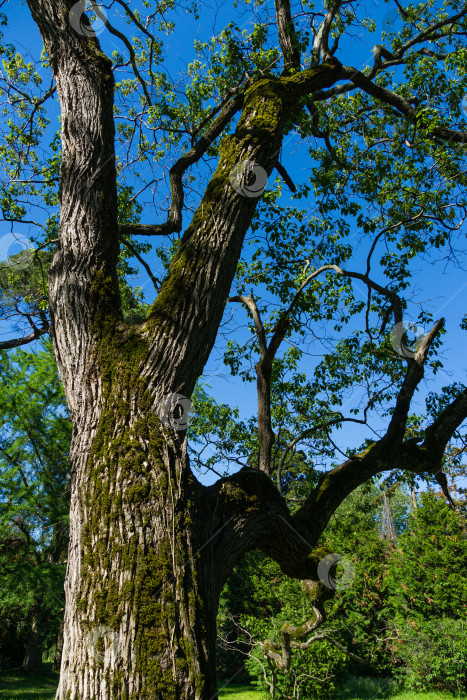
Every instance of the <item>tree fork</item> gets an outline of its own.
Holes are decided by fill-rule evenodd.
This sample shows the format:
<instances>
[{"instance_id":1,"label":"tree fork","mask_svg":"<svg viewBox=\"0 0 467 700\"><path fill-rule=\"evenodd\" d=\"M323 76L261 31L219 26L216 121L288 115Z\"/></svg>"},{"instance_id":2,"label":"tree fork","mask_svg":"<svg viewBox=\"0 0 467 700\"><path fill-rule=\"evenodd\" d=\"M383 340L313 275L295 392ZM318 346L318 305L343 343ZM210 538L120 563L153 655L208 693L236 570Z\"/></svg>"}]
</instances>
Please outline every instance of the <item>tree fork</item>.
<instances>
[{"instance_id":1,"label":"tree fork","mask_svg":"<svg viewBox=\"0 0 467 700\"><path fill-rule=\"evenodd\" d=\"M113 79L109 60L100 52L97 40L79 36L70 29L67 3L28 2L43 36L57 82L63 120L62 147L60 240L51 270L50 301L54 349L74 421L74 435L71 450L72 481L69 558L66 585L66 610L59 698L146 698L207 700L215 695L215 615L223 580L215 572L218 563L212 553L214 511L201 509L203 491L188 469L184 437L162 427L155 410L166 393L180 390L189 396L212 347L235 270L242 243L257 201L237 193L230 186L230 172L240 161L253 159L270 174L275 165L290 105L297 104L302 91L334 84L337 71L323 67L307 72L307 77L287 82L271 78L251 87L245 95L243 112L234 135L223 140L218 167L183 239L146 324L136 329L126 328L121 320L115 271L118 243L113 117ZM79 115L80 129L74 128Z\"/></svg>"}]
</instances>

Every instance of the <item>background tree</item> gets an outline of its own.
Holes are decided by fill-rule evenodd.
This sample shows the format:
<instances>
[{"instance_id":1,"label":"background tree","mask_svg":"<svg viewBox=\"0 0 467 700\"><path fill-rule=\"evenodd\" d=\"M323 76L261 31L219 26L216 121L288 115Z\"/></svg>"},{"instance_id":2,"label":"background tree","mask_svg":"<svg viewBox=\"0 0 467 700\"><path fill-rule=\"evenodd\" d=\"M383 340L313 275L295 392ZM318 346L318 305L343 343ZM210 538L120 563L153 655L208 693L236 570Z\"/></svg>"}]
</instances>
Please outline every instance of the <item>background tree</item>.
<instances>
[{"instance_id":1,"label":"background tree","mask_svg":"<svg viewBox=\"0 0 467 700\"><path fill-rule=\"evenodd\" d=\"M416 619L429 617L453 617L465 620L466 614L465 585L465 566L467 554L465 519L460 513L452 510L439 498L432 493L421 493L421 505L411 514L409 528L400 537L397 548L392 558L388 583L392 604L400 611L405 611L405 616Z\"/></svg>"},{"instance_id":2,"label":"background tree","mask_svg":"<svg viewBox=\"0 0 467 700\"><path fill-rule=\"evenodd\" d=\"M402 469L418 474L439 474L446 446L456 441L467 411L467 392L463 385L447 388L444 402L428 407L419 435L407 439L406 426L413 398L426 370L436 372L444 322L422 307L417 320L428 328L415 351L403 350L404 362L393 352L387 331L405 320L414 259L441 247L450 261L455 254L465 203L465 121L460 108L466 85L466 9L455 1L400 9L401 30L373 46L374 23L351 1L303 7L277 0L272 18L266 5L251 9L251 20L244 32L237 26L243 10L234 3L223 30L209 41L197 40L181 86L172 83L167 60L177 7L111 2L106 17L94 6L106 31L97 39L79 2L27 0L45 46L41 58L24 57L8 39L3 44L5 117L3 219L34 227L34 245L54 252L48 280L48 312L37 319L19 306L30 332L2 344L6 349L49 333L74 427L70 451L71 499L64 648L58 697L212 698L215 694L215 619L220 592L234 566L248 550L259 549L276 561L287 576L302 580L318 611L326 593L316 572L324 551L315 549L332 514L354 489L380 472ZM257 446L240 472L203 487L191 472L179 408L172 410L175 394L190 397L215 344L234 280L239 313L249 314L253 331L243 349L232 344L226 359L233 372L258 382ZM158 293L143 323L124 322L117 262L123 246L145 267L133 236L165 236L155 252L160 278L144 267ZM299 508L292 513L282 495L282 472L295 448L316 473ZM282 162L287 150L286 136L295 128L309 145L309 182L295 185ZM352 421L368 427L366 450L338 453L331 429ZM275 169L299 200L309 196L312 212L279 201L280 184L261 199L256 174L265 182ZM274 406L271 380L281 375L284 362L302 390L301 400ZM328 346L312 377L302 375L298 361L317 333ZM342 64L354 56L346 38L357 30L365 34L370 60L364 70ZM47 122L47 108L59 96L61 147ZM347 391L360 385L366 393L363 403L344 412ZM351 227L362 237L362 259L352 260ZM365 284L366 301L355 299L353 282ZM247 231L255 253L240 258ZM153 223L167 198L167 220ZM197 20L197 7L180 6ZM102 631L98 654L93 640ZM140 207L148 203L148 222ZM281 433L273 433L273 415Z\"/></svg>"},{"instance_id":3,"label":"background tree","mask_svg":"<svg viewBox=\"0 0 467 700\"><path fill-rule=\"evenodd\" d=\"M42 349L34 353L21 351L9 355L3 350L0 355L0 413L2 420L0 435L0 613L2 631L10 632L2 640L3 665L17 662L22 649L21 663L28 671L41 667L43 650L57 644L64 607L63 587L68 541L69 486L67 457L71 435L71 427L62 387L51 352L50 342L43 340Z\"/></svg>"},{"instance_id":4,"label":"background tree","mask_svg":"<svg viewBox=\"0 0 467 700\"><path fill-rule=\"evenodd\" d=\"M261 652L265 638L280 642L282 626L291 622L299 625L311 614L298 582L284 576L277 565L258 553L249 554L236 568L229 580L221 600L219 619L219 631L222 665L220 670L239 677L242 659L257 686L275 697L334 697L347 675L380 677L411 690L442 690L456 694L465 691L465 636L464 605L465 535L461 516L432 494L422 492L419 507L409 512L410 497L399 488L391 487L389 499L394 510L397 542L388 541L381 531L382 491L370 483L355 491L337 510L323 536L323 540L355 564L354 577L326 605L326 622L316 635L316 641L306 649L294 652L289 669L279 670ZM368 662L364 666L342 650L350 651ZM337 648L321 634L329 636L342 645L342 649Z\"/></svg>"},{"instance_id":5,"label":"background tree","mask_svg":"<svg viewBox=\"0 0 467 700\"><path fill-rule=\"evenodd\" d=\"M388 597L386 613L392 624L392 646L400 664L399 671L403 676L406 687L413 690L439 689L454 693L461 693L467 689L467 676L465 671L466 589L467 537L465 517L461 511L453 511L438 497L431 493L422 493L420 506L411 515L408 529L402 535L390 560L387 582Z\"/></svg>"}]
</instances>

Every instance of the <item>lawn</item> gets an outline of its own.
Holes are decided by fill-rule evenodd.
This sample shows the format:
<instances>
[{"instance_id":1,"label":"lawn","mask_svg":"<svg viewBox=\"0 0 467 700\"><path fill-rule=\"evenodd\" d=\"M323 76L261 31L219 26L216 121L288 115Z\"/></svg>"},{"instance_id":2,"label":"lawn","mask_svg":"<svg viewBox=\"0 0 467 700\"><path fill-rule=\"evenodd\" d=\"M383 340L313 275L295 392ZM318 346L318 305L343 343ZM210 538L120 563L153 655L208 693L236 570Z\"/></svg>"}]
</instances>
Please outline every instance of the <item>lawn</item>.
<instances>
[{"instance_id":1,"label":"lawn","mask_svg":"<svg viewBox=\"0 0 467 700\"><path fill-rule=\"evenodd\" d=\"M465 700L467 696L454 696L450 694L438 692L430 692L418 693L411 691L397 691L394 682L389 679L379 679L359 677L349 677L344 687L337 697L340 700L376 700L380 699L391 700L424 700L447 700L456 697L460 700Z\"/></svg>"},{"instance_id":2,"label":"lawn","mask_svg":"<svg viewBox=\"0 0 467 700\"><path fill-rule=\"evenodd\" d=\"M467 696L454 696L449 694L434 692L417 693L411 692L398 692L394 690L390 681L383 679L361 678L349 678L344 688L336 696L336 700L451 700L455 697L459 700L467 700ZM232 683L219 690L219 700L266 700L270 696L254 690L250 686ZM304 696L303 700L313 700Z\"/></svg>"},{"instance_id":3,"label":"lawn","mask_svg":"<svg viewBox=\"0 0 467 700\"><path fill-rule=\"evenodd\" d=\"M53 700L58 683L59 674L51 671L51 664L44 664L45 668L44 672L40 673L25 673L20 670L14 670L6 672L0 674L0 696L1 700L8 700L15 698L27 700Z\"/></svg>"},{"instance_id":4,"label":"lawn","mask_svg":"<svg viewBox=\"0 0 467 700\"><path fill-rule=\"evenodd\" d=\"M54 700L58 679L58 673L53 673L50 669L51 664L45 664L45 671L40 674L27 674L19 670L10 671L0 674L0 700L8 700L17 698L23 700ZM390 684L383 679L377 679L351 678L336 699L343 700L376 700L380 699L391 700L449 700L455 696L435 692L425 693L414 693L410 692L398 693L392 693ZM252 689L249 685L232 683L225 686L220 685L219 700L265 700L268 696ZM456 696L458 700L467 700L467 696Z\"/></svg>"},{"instance_id":5,"label":"lawn","mask_svg":"<svg viewBox=\"0 0 467 700\"><path fill-rule=\"evenodd\" d=\"M220 685L219 692L219 700L263 700L266 696L259 692L254 690L248 685L232 684L223 688Z\"/></svg>"},{"instance_id":6,"label":"lawn","mask_svg":"<svg viewBox=\"0 0 467 700\"><path fill-rule=\"evenodd\" d=\"M47 670L43 673L39 674L27 674L19 670L10 671L0 674L0 700L20 699L23 700L54 700L56 688L58 683L58 673L52 673L47 667L51 665L44 664ZM265 696L258 692L253 690L247 685L232 684L223 689L219 694L219 700L262 700Z\"/></svg>"}]
</instances>

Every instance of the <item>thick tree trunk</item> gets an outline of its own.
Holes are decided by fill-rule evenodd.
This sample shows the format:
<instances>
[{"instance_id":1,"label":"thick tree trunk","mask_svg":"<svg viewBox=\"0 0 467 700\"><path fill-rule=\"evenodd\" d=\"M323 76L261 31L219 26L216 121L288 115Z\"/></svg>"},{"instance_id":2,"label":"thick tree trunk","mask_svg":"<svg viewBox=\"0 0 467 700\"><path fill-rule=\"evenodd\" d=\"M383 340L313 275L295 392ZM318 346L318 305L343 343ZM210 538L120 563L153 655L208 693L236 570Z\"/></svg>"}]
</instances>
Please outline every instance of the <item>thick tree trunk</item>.
<instances>
[{"instance_id":1,"label":"thick tree trunk","mask_svg":"<svg viewBox=\"0 0 467 700\"><path fill-rule=\"evenodd\" d=\"M259 547L284 563L292 558L302 559L310 553L306 542L295 533L285 504L266 475L256 470L242 470L239 474L208 488L200 485L191 473L186 454L185 434L164 426L154 410L145 383L121 357L103 382L102 409L93 435L77 435L72 446L74 465L72 485L69 562L66 583L66 606L64 643L58 700L107 700L122 698L145 700L213 700L216 696L216 617L220 592L233 567L248 549ZM104 345L112 355L115 341L109 335ZM84 443L91 445L88 451L78 450ZM299 575L307 576L310 570L305 567Z\"/></svg>"},{"instance_id":2,"label":"thick tree trunk","mask_svg":"<svg viewBox=\"0 0 467 700\"><path fill-rule=\"evenodd\" d=\"M287 509L265 474L248 473L210 489L202 488L192 475L187 462L184 433L166 427L157 415L167 395L177 392L190 396L212 349L234 277L244 237L258 201L232 187L231 171L246 162L258 164L268 176L276 165L286 125L306 94L333 84L340 74L333 66L320 66L283 79L268 77L251 86L243 97L243 111L233 134L223 139L218 166L184 235L147 321L136 328L122 323L116 271L119 246L114 145L113 99L114 83L110 60L102 54L97 40L76 33L70 23L71 1L27 0L44 40L57 83L62 119L62 158L60 182L60 239L52 265L49 283L52 344L72 415L70 536L61 676L57 697L63 700L107 700L111 698L209 700L215 696L215 620L220 590L235 563L249 547L262 546L285 565L294 552L301 560L309 554L309 545L293 532ZM305 578L311 571L306 561L296 568L288 569Z\"/></svg>"},{"instance_id":3,"label":"thick tree trunk","mask_svg":"<svg viewBox=\"0 0 467 700\"><path fill-rule=\"evenodd\" d=\"M75 472L72 488L71 543L66 589L65 641L58 698L105 700L121 698L173 700L208 700L216 695L215 651L216 647L216 614L222 582L216 572L217 564L207 543L212 535L212 522L202 507L204 489L193 479L187 463L182 433L163 428L155 414L130 416L121 422L123 410L107 399L89 454L83 457ZM124 402L125 388L120 384L118 392Z\"/></svg>"},{"instance_id":4,"label":"thick tree trunk","mask_svg":"<svg viewBox=\"0 0 467 700\"><path fill-rule=\"evenodd\" d=\"M29 672L40 670L42 667L43 639L42 635L39 633L37 619L35 617L32 622L30 634L24 658L22 664L22 668L26 671L31 671Z\"/></svg>"}]
</instances>

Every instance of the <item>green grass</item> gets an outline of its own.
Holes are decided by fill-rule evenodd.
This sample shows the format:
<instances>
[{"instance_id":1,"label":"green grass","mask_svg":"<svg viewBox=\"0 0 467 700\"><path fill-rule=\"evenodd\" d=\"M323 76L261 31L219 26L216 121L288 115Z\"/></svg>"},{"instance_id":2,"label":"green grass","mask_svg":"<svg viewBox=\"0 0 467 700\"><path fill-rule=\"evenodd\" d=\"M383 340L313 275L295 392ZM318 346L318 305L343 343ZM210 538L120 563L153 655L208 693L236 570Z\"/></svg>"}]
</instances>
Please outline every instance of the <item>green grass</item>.
<instances>
[{"instance_id":1,"label":"green grass","mask_svg":"<svg viewBox=\"0 0 467 700\"><path fill-rule=\"evenodd\" d=\"M54 700L59 674L50 671L51 664L44 664L45 671L41 673L26 673L20 669L11 670L0 674L0 700L8 700L16 698L23 700ZM262 700L265 696L258 691L252 690L251 685L229 684L219 692L219 700Z\"/></svg>"},{"instance_id":2,"label":"green grass","mask_svg":"<svg viewBox=\"0 0 467 700\"><path fill-rule=\"evenodd\" d=\"M417 693L406 692L392 696L393 700L413 700L414 697L418 700L451 700L455 697L458 700L465 700L466 695L460 696L454 696L450 694L441 693L437 692Z\"/></svg>"},{"instance_id":3,"label":"green grass","mask_svg":"<svg viewBox=\"0 0 467 700\"><path fill-rule=\"evenodd\" d=\"M0 700L9 700L13 698L21 698L21 700L54 700L56 689L58 684L59 674L51 671L51 663L44 665L44 672L40 673L26 673L20 669L12 670L6 672L0 673Z\"/></svg>"},{"instance_id":4,"label":"green grass","mask_svg":"<svg viewBox=\"0 0 467 700\"><path fill-rule=\"evenodd\" d=\"M347 681L344 687L338 695L338 700L426 700L447 700L455 697L459 700L465 700L467 696L454 696L448 693L434 692L424 692L418 693L410 691L397 691L395 683L389 679L379 679L356 677L350 677Z\"/></svg>"},{"instance_id":5,"label":"green grass","mask_svg":"<svg viewBox=\"0 0 467 700\"><path fill-rule=\"evenodd\" d=\"M263 700L266 696L260 692L253 690L251 686L242 684L243 685L235 684L230 684L225 687L220 686L219 691L219 700Z\"/></svg>"},{"instance_id":6,"label":"green grass","mask_svg":"<svg viewBox=\"0 0 467 700\"><path fill-rule=\"evenodd\" d=\"M456 697L456 700L467 700L467 696L456 696L450 694L435 692L428 692L418 693L406 691L397 693L394 683L389 680L366 678L358 678L350 677L343 688L336 696L336 700L451 700ZM219 700L263 700L269 696L253 689L248 685L241 685L233 683L219 690ZM303 700L314 700L304 696Z\"/></svg>"},{"instance_id":7,"label":"green grass","mask_svg":"<svg viewBox=\"0 0 467 700\"><path fill-rule=\"evenodd\" d=\"M25 673L19 669L0 673L0 700L11 700L17 698L23 700L54 700L56 688L58 683L58 674L50 670L51 664L44 664L45 669L43 673ZM336 700L446 700L453 699L452 695L434 692L421 693L405 692L398 693L391 682L383 679L361 678L349 678L341 692L336 696ZM268 697L246 684L231 683L223 687L220 683L219 700L263 700ZM467 700L467 696L456 696L457 700ZM310 698L303 698L303 700L313 700Z\"/></svg>"}]
</instances>

